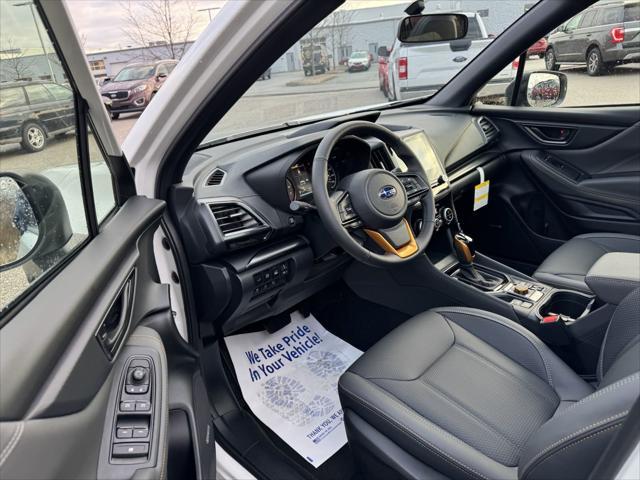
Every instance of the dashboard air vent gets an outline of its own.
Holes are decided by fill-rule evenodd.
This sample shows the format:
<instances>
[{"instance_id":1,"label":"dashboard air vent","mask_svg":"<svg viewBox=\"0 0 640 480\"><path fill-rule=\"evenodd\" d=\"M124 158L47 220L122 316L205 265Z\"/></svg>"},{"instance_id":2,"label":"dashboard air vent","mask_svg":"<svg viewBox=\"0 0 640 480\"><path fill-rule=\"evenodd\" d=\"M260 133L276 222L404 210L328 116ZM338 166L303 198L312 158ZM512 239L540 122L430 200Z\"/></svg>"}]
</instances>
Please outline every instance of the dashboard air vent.
<instances>
[{"instance_id":1,"label":"dashboard air vent","mask_svg":"<svg viewBox=\"0 0 640 480\"><path fill-rule=\"evenodd\" d=\"M484 134L487 141L488 142L492 141L498 134L498 129L490 120L485 117L480 117L478 122Z\"/></svg>"},{"instance_id":2,"label":"dashboard air vent","mask_svg":"<svg viewBox=\"0 0 640 480\"><path fill-rule=\"evenodd\" d=\"M248 235L259 232L266 228L263 222L245 208L237 204L227 203L222 204L210 204L209 206L225 238Z\"/></svg>"},{"instance_id":3,"label":"dashboard air vent","mask_svg":"<svg viewBox=\"0 0 640 480\"><path fill-rule=\"evenodd\" d=\"M394 168L392 161L387 151L384 147L379 147L372 150L371 155L371 162L374 167L384 169L390 171Z\"/></svg>"},{"instance_id":4,"label":"dashboard air vent","mask_svg":"<svg viewBox=\"0 0 640 480\"><path fill-rule=\"evenodd\" d=\"M216 186L221 184L226 174L226 172L220 169L215 169L208 178L206 184L208 186Z\"/></svg>"}]
</instances>

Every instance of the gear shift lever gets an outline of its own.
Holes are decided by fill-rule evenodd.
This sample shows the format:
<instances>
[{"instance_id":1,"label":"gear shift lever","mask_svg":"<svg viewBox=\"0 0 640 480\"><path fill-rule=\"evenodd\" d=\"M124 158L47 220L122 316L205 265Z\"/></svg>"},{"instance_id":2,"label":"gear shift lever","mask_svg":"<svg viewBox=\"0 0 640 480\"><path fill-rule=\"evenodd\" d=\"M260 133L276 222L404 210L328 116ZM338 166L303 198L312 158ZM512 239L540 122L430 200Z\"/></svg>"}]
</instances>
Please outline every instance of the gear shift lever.
<instances>
[{"instance_id":1,"label":"gear shift lever","mask_svg":"<svg viewBox=\"0 0 640 480\"><path fill-rule=\"evenodd\" d=\"M481 273L474 267L475 251L475 246L472 238L459 231L454 235L452 240L455 253L460 264L460 268L458 276L470 283L484 289L493 289L503 282L501 279L492 275L486 275Z\"/></svg>"}]
</instances>

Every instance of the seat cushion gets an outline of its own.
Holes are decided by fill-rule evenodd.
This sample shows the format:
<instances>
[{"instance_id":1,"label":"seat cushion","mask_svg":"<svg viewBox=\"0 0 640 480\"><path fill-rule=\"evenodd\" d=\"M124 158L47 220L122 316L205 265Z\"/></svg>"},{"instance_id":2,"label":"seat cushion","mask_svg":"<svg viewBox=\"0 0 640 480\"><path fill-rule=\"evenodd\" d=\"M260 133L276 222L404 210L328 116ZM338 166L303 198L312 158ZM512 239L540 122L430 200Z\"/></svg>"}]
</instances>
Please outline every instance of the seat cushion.
<instances>
[{"instance_id":1,"label":"seat cushion","mask_svg":"<svg viewBox=\"0 0 640 480\"><path fill-rule=\"evenodd\" d=\"M520 326L502 317L473 309L453 308L425 312L404 323L367 351L340 379L339 389L352 448L362 443L362 425L370 426L384 438L385 447L376 452L377 461L394 450L391 446L443 475L456 478L517 478L517 467L523 447L529 438L562 407L580 400L594 390L576 375L534 336ZM388 465L400 463L397 458L381 460ZM371 443L373 436L369 434L366 442Z\"/></svg>"},{"instance_id":2,"label":"seat cushion","mask_svg":"<svg viewBox=\"0 0 640 480\"><path fill-rule=\"evenodd\" d=\"M590 289L585 282L585 276L592 266L606 253L615 252L640 253L640 236L608 233L591 233L577 236L567 242L547 257L534 274L534 278L544 283L560 288L565 288L590 293Z\"/></svg>"}]
</instances>

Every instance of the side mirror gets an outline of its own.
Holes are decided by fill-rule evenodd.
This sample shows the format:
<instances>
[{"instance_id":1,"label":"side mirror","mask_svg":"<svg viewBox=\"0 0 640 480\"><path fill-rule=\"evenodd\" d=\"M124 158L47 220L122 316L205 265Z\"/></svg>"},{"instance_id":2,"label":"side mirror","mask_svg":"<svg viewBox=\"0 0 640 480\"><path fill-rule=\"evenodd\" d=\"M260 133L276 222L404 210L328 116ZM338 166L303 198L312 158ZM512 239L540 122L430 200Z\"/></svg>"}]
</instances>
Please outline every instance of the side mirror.
<instances>
[{"instance_id":1,"label":"side mirror","mask_svg":"<svg viewBox=\"0 0 640 480\"><path fill-rule=\"evenodd\" d=\"M157 80L163 79L167 77L167 74L165 73L159 73L156 78L159 79Z\"/></svg>"},{"instance_id":2,"label":"side mirror","mask_svg":"<svg viewBox=\"0 0 640 480\"><path fill-rule=\"evenodd\" d=\"M109 77L105 77L102 82L102 86L103 85L110 82L112 79Z\"/></svg>"},{"instance_id":3,"label":"side mirror","mask_svg":"<svg viewBox=\"0 0 640 480\"><path fill-rule=\"evenodd\" d=\"M441 42L463 39L467 34L468 28L468 19L466 15L458 14L428 14L426 15L414 15L403 18L400 24L398 34L398 39L404 43L418 43Z\"/></svg>"},{"instance_id":4,"label":"side mirror","mask_svg":"<svg viewBox=\"0 0 640 480\"><path fill-rule=\"evenodd\" d=\"M565 99L567 88L567 76L561 72L543 71L525 73L522 79L516 102L516 106L526 106L542 108L556 106L560 105ZM507 98L511 98L514 85L512 81L507 90Z\"/></svg>"},{"instance_id":5,"label":"side mirror","mask_svg":"<svg viewBox=\"0 0 640 480\"><path fill-rule=\"evenodd\" d=\"M385 46L380 46L377 51L377 55L380 57L388 57L390 53L389 49Z\"/></svg>"},{"instance_id":6,"label":"side mirror","mask_svg":"<svg viewBox=\"0 0 640 480\"><path fill-rule=\"evenodd\" d=\"M12 173L0 173L0 272L22 265L31 259L45 265L47 258L60 252L73 235L65 202L58 188L46 177L35 174L19 176Z\"/></svg>"}]
</instances>

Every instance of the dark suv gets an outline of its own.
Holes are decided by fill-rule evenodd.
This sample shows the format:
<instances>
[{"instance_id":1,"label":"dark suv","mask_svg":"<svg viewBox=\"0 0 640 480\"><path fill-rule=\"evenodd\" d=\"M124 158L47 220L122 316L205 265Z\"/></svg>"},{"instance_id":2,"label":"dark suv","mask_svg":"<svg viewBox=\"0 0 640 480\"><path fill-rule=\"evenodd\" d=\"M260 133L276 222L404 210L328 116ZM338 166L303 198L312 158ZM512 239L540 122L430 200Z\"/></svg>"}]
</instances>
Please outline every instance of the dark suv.
<instances>
[{"instance_id":1,"label":"dark suv","mask_svg":"<svg viewBox=\"0 0 640 480\"><path fill-rule=\"evenodd\" d=\"M105 82L100 89L101 95L112 100L109 108L112 118L117 119L121 113L143 111L160 88L177 63L175 60L163 60L149 63L137 63L126 66L112 79Z\"/></svg>"},{"instance_id":2,"label":"dark suv","mask_svg":"<svg viewBox=\"0 0 640 480\"><path fill-rule=\"evenodd\" d=\"M51 137L71 131L75 128L75 117L72 91L65 86L50 82L42 81L32 82L13 82L0 84L0 144L20 143L24 150L31 152L37 152L43 150Z\"/></svg>"},{"instance_id":3,"label":"dark suv","mask_svg":"<svg viewBox=\"0 0 640 480\"><path fill-rule=\"evenodd\" d=\"M558 70L560 65L569 64L586 64L588 75L595 76L609 73L617 65L634 62L640 62L640 1L605 0L595 4L569 20L549 36L545 58L547 70Z\"/></svg>"}]
</instances>

